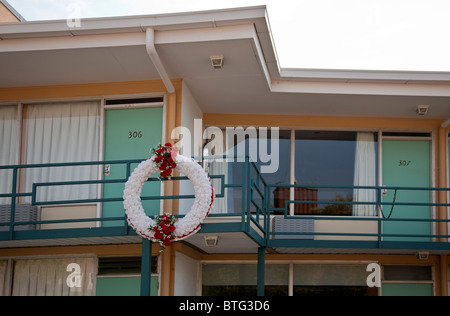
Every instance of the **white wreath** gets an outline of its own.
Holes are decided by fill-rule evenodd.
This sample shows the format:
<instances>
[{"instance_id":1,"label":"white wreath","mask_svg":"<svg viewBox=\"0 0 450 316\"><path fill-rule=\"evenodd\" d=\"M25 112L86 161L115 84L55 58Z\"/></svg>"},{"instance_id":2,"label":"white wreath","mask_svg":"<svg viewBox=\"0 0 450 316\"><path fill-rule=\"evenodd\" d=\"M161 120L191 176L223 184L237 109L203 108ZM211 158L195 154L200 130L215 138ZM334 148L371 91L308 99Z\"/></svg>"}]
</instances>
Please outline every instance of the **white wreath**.
<instances>
[{"instance_id":1,"label":"white wreath","mask_svg":"<svg viewBox=\"0 0 450 316\"><path fill-rule=\"evenodd\" d=\"M193 185L195 193L195 201L189 213L175 224L176 229L174 232L176 238L171 241L178 241L186 239L199 231L204 220L208 216L213 204L214 196L214 192L210 178L198 163L189 158L178 155L175 161L177 165L175 169L189 178ZM159 242L154 238L155 233L151 230L157 223L145 214L140 197L144 183L154 174L160 171L154 160L155 156L150 159L142 162L134 171L125 185L124 196L124 206L130 226L134 228L139 235L155 242Z\"/></svg>"}]
</instances>

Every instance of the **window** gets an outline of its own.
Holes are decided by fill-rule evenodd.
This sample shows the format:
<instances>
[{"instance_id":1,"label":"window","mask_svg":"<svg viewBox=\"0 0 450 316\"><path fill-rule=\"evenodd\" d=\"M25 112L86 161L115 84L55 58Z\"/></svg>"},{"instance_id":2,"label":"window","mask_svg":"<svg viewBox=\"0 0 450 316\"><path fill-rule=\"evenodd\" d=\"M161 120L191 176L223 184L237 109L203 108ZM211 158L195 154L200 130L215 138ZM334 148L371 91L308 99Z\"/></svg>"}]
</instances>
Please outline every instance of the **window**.
<instances>
[{"instance_id":1,"label":"window","mask_svg":"<svg viewBox=\"0 0 450 316\"><path fill-rule=\"evenodd\" d=\"M392 266L383 266L383 273L382 296L433 296L434 290L432 266L412 266L392 265Z\"/></svg>"},{"instance_id":2,"label":"window","mask_svg":"<svg viewBox=\"0 0 450 316\"><path fill-rule=\"evenodd\" d=\"M85 162L98 160L99 146L99 102L73 102L70 103L28 105L26 109L24 156L24 164L41 164L67 162ZM24 190L31 193L33 183L85 180L97 180L97 166L76 166L76 167L28 169L24 171L25 176ZM97 195L96 185L72 186L39 187L37 194L37 201L61 201L93 198Z\"/></svg>"},{"instance_id":3,"label":"window","mask_svg":"<svg viewBox=\"0 0 450 316\"><path fill-rule=\"evenodd\" d=\"M202 287L202 296L255 296L257 293L257 264L203 264ZM289 285L289 265L267 264L265 268L265 296L287 296Z\"/></svg>"},{"instance_id":4,"label":"window","mask_svg":"<svg viewBox=\"0 0 450 316\"><path fill-rule=\"evenodd\" d=\"M43 259L33 259L15 260L14 265L12 281L12 296L92 296L94 293L94 283L96 267L96 259L92 257L84 258L65 258Z\"/></svg>"},{"instance_id":5,"label":"window","mask_svg":"<svg viewBox=\"0 0 450 316\"><path fill-rule=\"evenodd\" d=\"M265 265L265 296L286 296L290 295L299 296L331 296L335 295L342 296L378 296L378 288L370 288L366 285L369 274L366 270L368 265L360 264L272 264ZM254 296L257 292L257 264L204 264L202 278L202 296Z\"/></svg>"},{"instance_id":6,"label":"window","mask_svg":"<svg viewBox=\"0 0 450 316\"><path fill-rule=\"evenodd\" d=\"M299 264L294 266L294 285L293 292L294 296L377 296L379 291L375 288L369 288L367 285L368 272L366 271L367 265L349 264Z\"/></svg>"},{"instance_id":7,"label":"window","mask_svg":"<svg viewBox=\"0 0 450 316\"><path fill-rule=\"evenodd\" d=\"M376 186L376 138L374 133L339 132L331 131L295 131L295 178L296 184L312 187L296 189L296 200L311 200L331 202L335 201L344 202L349 202L357 200L367 202L375 201L376 190L355 190L351 188L317 188L314 186L348 187L357 186ZM375 215L375 208L366 211L354 208L349 204L295 204L295 214L334 215Z\"/></svg>"},{"instance_id":8,"label":"window","mask_svg":"<svg viewBox=\"0 0 450 316\"><path fill-rule=\"evenodd\" d=\"M252 134L246 134L245 137L238 137L229 132L222 131L227 136L229 145L233 143L234 147L228 147L226 154L233 157L236 156L239 158L232 158L223 163L214 163L210 164L210 174L214 175L225 174L225 182L229 184L238 184L242 183L244 172L244 160L243 155L249 155L251 161L255 162L255 167L261 171L264 167L271 171L262 175L267 184L289 184L290 176L290 141L291 131L279 131L278 136L275 140L269 128L266 135L262 135L260 130L255 129ZM221 210L227 209L229 213L240 213L242 209L242 189L238 187L230 187L225 190L225 198L216 200L216 204L220 205ZM251 176L256 181L256 174L255 169L252 164L251 169ZM221 192L220 188L216 186L216 192ZM216 209L214 213L225 213ZM214 151L212 155L218 155ZM274 141L278 142L276 147ZM275 189L271 189L273 193Z\"/></svg>"},{"instance_id":9,"label":"window","mask_svg":"<svg viewBox=\"0 0 450 316\"><path fill-rule=\"evenodd\" d=\"M140 296L141 280L141 257L122 257L118 258L100 258L98 272L96 287L96 296ZM152 256L152 270L151 283L152 281L151 296L158 296L159 279L158 274L158 256Z\"/></svg>"},{"instance_id":10,"label":"window","mask_svg":"<svg viewBox=\"0 0 450 316\"><path fill-rule=\"evenodd\" d=\"M432 268L429 266L384 266L384 280L387 281L432 281Z\"/></svg>"},{"instance_id":11,"label":"window","mask_svg":"<svg viewBox=\"0 0 450 316\"><path fill-rule=\"evenodd\" d=\"M18 164L39 164L77 162L98 161L99 153L99 130L100 105L98 101L74 102L39 104L16 106L0 106L0 166ZM98 172L96 165L86 167L44 168L23 169L19 170L20 174L18 180L21 192L31 192L33 183L84 180L96 180ZM39 187L37 193L37 202L50 201L71 200L93 198L97 194L96 185L79 185L77 186ZM0 194L11 194L12 170L0 170ZM10 204L10 198L0 198L0 204ZM20 203L30 203L30 198L21 198ZM18 128L22 125L21 135ZM22 116L22 123L18 123ZM20 142L22 147L18 146Z\"/></svg>"},{"instance_id":12,"label":"window","mask_svg":"<svg viewBox=\"0 0 450 316\"><path fill-rule=\"evenodd\" d=\"M293 211L295 215L368 216L377 216L377 209L375 205L344 204L332 202L377 202L377 189L359 189L354 187L377 187L378 133L372 132L332 131L292 131L283 130L279 131L278 145L272 146L275 140L268 134L262 134L260 130L254 128L242 129L236 128L226 132L228 148L227 154L240 156L244 154L250 155L259 170L269 164L260 156L265 153L263 145L267 145L268 150L278 147L279 155L267 152L273 159L277 159L275 171L261 175L267 183L273 185L271 192L271 208L279 209L272 214L284 213L281 209L285 209L285 200L310 201L312 203L293 203L287 209ZM242 162L234 161L221 168L214 165L210 169L211 174L226 174L226 183L237 184L242 182L244 166ZM242 206L241 188L226 188L226 197L221 203L221 208L231 213L241 212ZM292 188L275 186L290 184L293 178L294 183L302 187ZM291 157L294 157L293 170L291 166Z\"/></svg>"}]
</instances>

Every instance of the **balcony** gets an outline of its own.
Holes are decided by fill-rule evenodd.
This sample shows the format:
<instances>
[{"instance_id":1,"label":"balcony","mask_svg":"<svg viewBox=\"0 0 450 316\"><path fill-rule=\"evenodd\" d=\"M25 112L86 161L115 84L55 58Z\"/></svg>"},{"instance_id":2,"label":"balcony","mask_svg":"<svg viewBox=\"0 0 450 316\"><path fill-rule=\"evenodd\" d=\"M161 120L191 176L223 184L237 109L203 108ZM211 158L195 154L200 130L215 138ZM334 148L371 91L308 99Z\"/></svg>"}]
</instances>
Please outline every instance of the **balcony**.
<instances>
[{"instance_id":1,"label":"balcony","mask_svg":"<svg viewBox=\"0 0 450 316\"><path fill-rule=\"evenodd\" d=\"M436 202L438 196L447 195L450 188L309 186L267 183L255 163L247 156L240 162L224 162L227 168L209 167L209 173L216 190L216 206L198 234L184 241L208 253L255 253L260 248L270 248L277 253L415 253L419 251L434 253L450 253L449 228L448 211L450 204ZM9 192L0 194L0 248L17 247L79 245L118 243L141 243L141 238L128 226L122 204L123 200L121 189L134 169L141 160L1 166L0 171L10 179ZM180 200L180 210L186 208L194 197L187 178L177 177L169 181L179 181L181 189L179 196L165 196L161 194L159 179L151 178L147 181L152 188L143 191L142 202L152 206L154 215L160 212L162 200L175 199ZM28 170L56 170L63 171L75 167L95 167L101 180L83 179L35 182L23 185ZM321 199L322 190L346 191L363 190L375 192L376 199L372 201L355 201L351 198ZM71 190L76 187L86 187L85 193L78 198L43 198L44 192L63 188ZM105 166L116 166L124 171L114 179L102 176ZM219 246L212 248L205 245L204 237L212 235L219 236ZM370 216L360 216L354 210L358 207L370 207L374 213ZM210 157L198 162L211 166L219 157ZM430 196L423 201L417 200L419 196ZM413 192L414 199L404 198L412 196L404 192ZM235 170L234 176L230 176L230 170Z\"/></svg>"}]
</instances>

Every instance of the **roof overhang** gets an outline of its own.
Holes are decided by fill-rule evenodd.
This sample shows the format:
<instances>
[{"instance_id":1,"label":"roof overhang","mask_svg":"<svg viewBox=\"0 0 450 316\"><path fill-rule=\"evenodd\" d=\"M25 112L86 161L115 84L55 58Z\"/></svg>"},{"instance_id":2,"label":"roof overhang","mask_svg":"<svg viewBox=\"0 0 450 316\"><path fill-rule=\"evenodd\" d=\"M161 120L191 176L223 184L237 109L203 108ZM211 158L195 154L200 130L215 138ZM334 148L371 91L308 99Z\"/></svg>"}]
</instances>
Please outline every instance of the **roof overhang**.
<instances>
[{"instance_id":1,"label":"roof overhang","mask_svg":"<svg viewBox=\"0 0 450 316\"><path fill-rule=\"evenodd\" d=\"M431 104L429 117L446 119L450 117L450 73L331 70L311 69L284 69L280 67L265 6L176 14L90 19L83 19L80 27L69 28L67 21L53 21L0 24L0 88L130 81L161 79L161 72L149 56L147 49L149 28L154 32L154 45L167 76L171 78L182 78L188 86L204 112L209 113L242 113L363 116L413 117L418 104ZM223 55L225 59L224 69L216 70L211 67L209 56Z\"/></svg>"}]
</instances>

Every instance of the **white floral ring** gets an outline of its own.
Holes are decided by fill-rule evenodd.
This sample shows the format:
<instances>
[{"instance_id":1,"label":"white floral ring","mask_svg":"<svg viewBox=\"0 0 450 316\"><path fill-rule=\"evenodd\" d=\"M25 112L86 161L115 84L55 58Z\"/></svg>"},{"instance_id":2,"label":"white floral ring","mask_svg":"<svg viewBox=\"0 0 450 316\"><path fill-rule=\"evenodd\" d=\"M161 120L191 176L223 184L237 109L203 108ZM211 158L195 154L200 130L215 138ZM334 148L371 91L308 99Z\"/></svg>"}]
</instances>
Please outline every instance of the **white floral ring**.
<instances>
[{"instance_id":1,"label":"white floral ring","mask_svg":"<svg viewBox=\"0 0 450 316\"><path fill-rule=\"evenodd\" d=\"M193 185L195 193L195 200L190 212L185 215L182 219L175 223L175 229L174 233L175 237L172 241L179 241L188 238L199 231L204 220L209 214L213 204L214 198L214 190L210 178L200 165L191 159L183 156L178 155L176 158L176 170L188 177ZM160 170L153 157L148 160L142 162L134 171L125 185L124 196L124 207L130 226L141 236L155 242L160 241L155 238L155 233L150 229L156 225L155 221L146 215L142 205L140 197L144 183L154 174L160 171Z\"/></svg>"}]
</instances>

